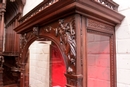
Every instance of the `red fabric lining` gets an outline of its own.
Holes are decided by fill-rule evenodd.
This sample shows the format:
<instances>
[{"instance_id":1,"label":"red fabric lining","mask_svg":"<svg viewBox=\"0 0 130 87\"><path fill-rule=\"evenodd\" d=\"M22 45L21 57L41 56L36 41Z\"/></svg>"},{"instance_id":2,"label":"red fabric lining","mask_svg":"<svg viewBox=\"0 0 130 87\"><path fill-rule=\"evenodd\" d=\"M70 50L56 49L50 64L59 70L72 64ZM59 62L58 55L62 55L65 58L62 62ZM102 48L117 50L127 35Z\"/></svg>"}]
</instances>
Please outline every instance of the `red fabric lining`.
<instances>
[{"instance_id":1,"label":"red fabric lining","mask_svg":"<svg viewBox=\"0 0 130 87\"><path fill-rule=\"evenodd\" d=\"M57 87L55 86L60 87L65 87L66 81L66 79L64 75L65 71L65 65L62 57L59 51L54 51L54 49L52 53L51 64L51 70L52 68L51 73L52 83L52 87Z\"/></svg>"}]
</instances>

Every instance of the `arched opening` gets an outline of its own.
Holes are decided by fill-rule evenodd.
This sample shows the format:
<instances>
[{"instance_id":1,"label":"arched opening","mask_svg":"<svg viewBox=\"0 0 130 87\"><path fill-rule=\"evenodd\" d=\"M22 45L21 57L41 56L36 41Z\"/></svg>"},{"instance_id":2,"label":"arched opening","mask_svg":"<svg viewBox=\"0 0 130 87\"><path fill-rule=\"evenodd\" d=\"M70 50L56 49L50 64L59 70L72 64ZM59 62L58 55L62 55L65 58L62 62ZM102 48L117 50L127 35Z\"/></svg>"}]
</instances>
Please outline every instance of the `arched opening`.
<instances>
[{"instance_id":1,"label":"arched opening","mask_svg":"<svg viewBox=\"0 0 130 87\"><path fill-rule=\"evenodd\" d=\"M28 87L65 87L66 83L66 79L64 75L65 71L66 73L66 69L65 65L64 60L58 47L51 41L34 41L29 47L27 55L28 55L28 60L25 67L26 68L25 73L25 78L26 80L25 85Z\"/></svg>"}]
</instances>

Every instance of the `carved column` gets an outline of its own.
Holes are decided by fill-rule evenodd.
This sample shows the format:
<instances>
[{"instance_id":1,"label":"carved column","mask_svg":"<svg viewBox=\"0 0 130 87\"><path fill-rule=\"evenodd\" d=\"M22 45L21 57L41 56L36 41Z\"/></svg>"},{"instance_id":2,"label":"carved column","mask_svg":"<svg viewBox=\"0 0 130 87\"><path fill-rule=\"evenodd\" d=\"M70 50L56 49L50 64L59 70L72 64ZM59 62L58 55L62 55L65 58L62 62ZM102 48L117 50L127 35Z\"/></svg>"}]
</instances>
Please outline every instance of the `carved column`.
<instances>
[{"instance_id":1,"label":"carved column","mask_svg":"<svg viewBox=\"0 0 130 87\"><path fill-rule=\"evenodd\" d=\"M4 28L4 18L5 6L6 8L5 4L5 0L2 1L4 2L0 3L0 55L1 55L1 54L3 50L3 42ZM3 56L0 56L0 82L0 87L3 87L3 72L4 68L3 70L4 57Z\"/></svg>"},{"instance_id":2,"label":"carved column","mask_svg":"<svg viewBox=\"0 0 130 87\"><path fill-rule=\"evenodd\" d=\"M3 41L4 29L4 15L5 9L6 5L5 7L5 2L3 0L3 3L0 3L0 54L3 50Z\"/></svg>"},{"instance_id":3,"label":"carved column","mask_svg":"<svg viewBox=\"0 0 130 87\"><path fill-rule=\"evenodd\" d=\"M3 72L4 68L3 70L4 57L2 56L0 56L0 87L3 87Z\"/></svg>"},{"instance_id":4,"label":"carved column","mask_svg":"<svg viewBox=\"0 0 130 87\"><path fill-rule=\"evenodd\" d=\"M24 86L25 84L25 63L22 63L21 66L20 72L21 70L20 77L20 87L26 87Z\"/></svg>"}]
</instances>

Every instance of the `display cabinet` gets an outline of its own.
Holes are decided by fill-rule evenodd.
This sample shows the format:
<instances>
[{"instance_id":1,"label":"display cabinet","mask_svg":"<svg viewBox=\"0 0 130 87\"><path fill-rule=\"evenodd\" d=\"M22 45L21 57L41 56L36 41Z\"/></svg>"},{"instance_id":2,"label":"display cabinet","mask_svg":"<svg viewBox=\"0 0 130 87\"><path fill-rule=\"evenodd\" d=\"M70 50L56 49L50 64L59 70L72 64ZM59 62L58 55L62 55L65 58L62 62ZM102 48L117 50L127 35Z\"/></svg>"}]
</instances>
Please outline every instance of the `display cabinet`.
<instances>
[{"instance_id":1,"label":"display cabinet","mask_svg":"<svg viewBox=\"0 0 130 87\"><path fill-rule=\"evenodd\" d=\"M18 62L18 64L20 67L20 87L28 87L27 82L28 84L28 79L26 79L26 73L27 69L26 67L28 58L28 49L31 44L35 41L50 41L54 43L58 48L59 49L63 59L65 62L65 66L66 72L65 70L64 74L66 78L66 82L65 86L70 87L96 87L94 86L101 87L116 87L116 67L115 44L115 26L120 23L123 20L124 16L118 13L118 9L117 11L118 6L116 3L111 0L65 0L67 1L61 0L45 0L37 6L19 20L20 24L14 29L17 33L21 35L20 50L20 54Z\"/></svg>"}]
</instances>

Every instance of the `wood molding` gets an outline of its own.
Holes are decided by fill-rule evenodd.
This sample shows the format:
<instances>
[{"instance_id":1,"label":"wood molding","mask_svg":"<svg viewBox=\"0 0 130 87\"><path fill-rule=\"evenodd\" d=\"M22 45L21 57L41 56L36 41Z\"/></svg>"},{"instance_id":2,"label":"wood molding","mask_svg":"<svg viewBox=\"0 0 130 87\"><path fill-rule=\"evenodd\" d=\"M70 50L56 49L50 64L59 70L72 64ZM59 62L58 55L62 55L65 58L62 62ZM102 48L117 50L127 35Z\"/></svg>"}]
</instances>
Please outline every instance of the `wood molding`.
<instances>
[{"instance_id":1,"label":"wood molding","mask_svg":"<svg viewBox=\"0 0 130 87\"><path fill-rule=\"evenodd\" d=\"M22 33L26 31L29 31L29 28L35 25L44 25L50 23L48 22L52 22L58 19L66 16L71 14L78 13L88 17L96 17L96 18L104 20L112 23L115 24L121 23L121 20L123 20L124 16L115 11L112 10L97 3L95 3L91 1L85 1L81 0L77 1L67 0L69 1L64 2L61 0L59 0L59 1L53 4L47 8L43 10L42 10L35 15L31 16L33 15L26 14L29 16L25 17L25 15L21 20L27 20L23 22L21 21L21 24L17 27L14 29L17 33ZM44 5L45 3L43 2L42 4ZM28 19L26 18L29 17ZM60 8L62 9L59 9ZM40 20L37 20L38 19Z\"/></svg>"}]
</instances>

